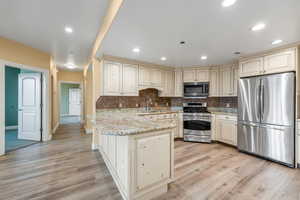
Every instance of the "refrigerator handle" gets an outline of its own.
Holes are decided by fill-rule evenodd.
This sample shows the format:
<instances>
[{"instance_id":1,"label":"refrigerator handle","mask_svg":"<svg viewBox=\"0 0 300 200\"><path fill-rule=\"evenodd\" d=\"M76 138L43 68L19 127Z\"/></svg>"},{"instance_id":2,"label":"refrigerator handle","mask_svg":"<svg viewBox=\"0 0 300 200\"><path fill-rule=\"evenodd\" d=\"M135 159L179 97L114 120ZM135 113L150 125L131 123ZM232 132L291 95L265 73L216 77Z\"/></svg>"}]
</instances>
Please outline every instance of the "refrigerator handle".
<instances>
[{"instance_id":1,"label":"refrigerator handle","mask_svg":"<svg viewBox=\"0 0 300 200\"><path fill-rule=\"evenodd\" d=\"M259 120L262 120L264 115L264 87L263 80L261 80L261 84L260 88L261 86L260 91L260 111L261 119Z\"/></svg>"}]
</instances>

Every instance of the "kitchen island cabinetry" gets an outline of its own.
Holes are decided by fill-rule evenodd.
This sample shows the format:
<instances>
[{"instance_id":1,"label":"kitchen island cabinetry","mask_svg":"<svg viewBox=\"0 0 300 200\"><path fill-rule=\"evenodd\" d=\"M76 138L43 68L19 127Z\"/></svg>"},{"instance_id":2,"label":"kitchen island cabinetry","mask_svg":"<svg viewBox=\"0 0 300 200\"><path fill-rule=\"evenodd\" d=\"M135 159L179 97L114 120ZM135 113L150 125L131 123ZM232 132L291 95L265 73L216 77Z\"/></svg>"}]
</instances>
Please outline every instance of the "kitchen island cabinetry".
<instances>
[{"instance_id":1,"label":"kitchen island cabinetry","mask_svg":"<svg viewBox=\"0 0 300 200\"><path fill-rule=\"evenodd\" d=\"M151 199L168 191L168 185L172 180L174 176L174 150L173 129L164 129L166 130L153 131L131 135L104 135L99 132L99 149L110 172L123 198L123 199L130 200L135 199L144 200Z\"/></svg>"}]
</instances>

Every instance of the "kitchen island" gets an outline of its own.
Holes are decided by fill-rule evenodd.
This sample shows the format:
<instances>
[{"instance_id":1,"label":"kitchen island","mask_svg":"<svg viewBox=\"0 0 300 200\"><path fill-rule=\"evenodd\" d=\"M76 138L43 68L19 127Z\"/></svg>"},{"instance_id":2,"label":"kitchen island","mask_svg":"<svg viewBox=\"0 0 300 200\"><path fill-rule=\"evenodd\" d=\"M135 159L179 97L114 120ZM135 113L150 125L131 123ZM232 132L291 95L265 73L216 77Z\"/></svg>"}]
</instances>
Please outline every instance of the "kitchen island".
<instances>
[{"instance_id":1,"label":"kitchen island","mask_svg":"<svg viewBox=\"0 0 300 200\"><path fill-rule=\"evenodd\" d=\"M98 112L94 124L93 143L94 149L98 149L102 156L123 198L127 200L136 199L144 200L153 198L167 192L169 183L173 180L174 174L174 129L176 126L173 120L151 120L143 115L139 115L134 112Z\"/></svg>"}]
</instances>

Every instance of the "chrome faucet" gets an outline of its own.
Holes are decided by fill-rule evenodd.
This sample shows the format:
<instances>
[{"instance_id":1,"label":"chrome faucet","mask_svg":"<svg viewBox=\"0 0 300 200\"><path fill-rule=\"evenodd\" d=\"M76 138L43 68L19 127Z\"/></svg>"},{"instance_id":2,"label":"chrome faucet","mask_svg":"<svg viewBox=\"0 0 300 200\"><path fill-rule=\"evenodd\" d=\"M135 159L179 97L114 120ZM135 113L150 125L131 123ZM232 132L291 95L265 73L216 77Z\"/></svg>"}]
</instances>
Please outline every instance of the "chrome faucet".
<instances>
[{"instance_id":1,"label":"chrome faucet","mask_svg":"<svg viewBox=\"0 0 300 200\"><path fill-rule=\"evenodd\" d=\"M150 98L148 99L146 99L146 105L145 110L146 112L150 112L151 111L152 99Z\"/></svg>"}]
</instances>

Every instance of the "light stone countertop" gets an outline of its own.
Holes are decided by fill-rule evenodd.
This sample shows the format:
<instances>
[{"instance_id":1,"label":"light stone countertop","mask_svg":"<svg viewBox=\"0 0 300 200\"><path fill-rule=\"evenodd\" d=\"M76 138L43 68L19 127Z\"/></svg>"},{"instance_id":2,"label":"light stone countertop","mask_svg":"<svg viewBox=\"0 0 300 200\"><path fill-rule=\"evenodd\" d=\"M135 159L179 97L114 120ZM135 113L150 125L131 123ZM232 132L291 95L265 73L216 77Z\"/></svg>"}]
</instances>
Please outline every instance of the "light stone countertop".
<instances>
[{"instance_id":1,"label":"light stone countertop","mask_svg":"<svg viewBox=\"0 0 300 200\"><path fill-rule=\"evenodd\" d=\"M176 124L173 120L169 119L161 120L151 120L143 115L138 115L137 111L132 109L118 110L107 110L97 111L97 116L94 122L94 127L104 135L114 135L123 136L139 134L147 132L156 131L166 129L175 128ZM164 111L160 113L165 113Z\"/></svg>"}]
</instances>

